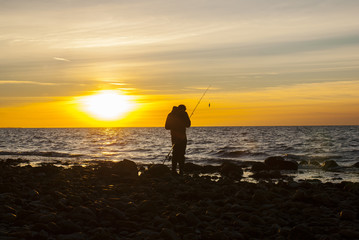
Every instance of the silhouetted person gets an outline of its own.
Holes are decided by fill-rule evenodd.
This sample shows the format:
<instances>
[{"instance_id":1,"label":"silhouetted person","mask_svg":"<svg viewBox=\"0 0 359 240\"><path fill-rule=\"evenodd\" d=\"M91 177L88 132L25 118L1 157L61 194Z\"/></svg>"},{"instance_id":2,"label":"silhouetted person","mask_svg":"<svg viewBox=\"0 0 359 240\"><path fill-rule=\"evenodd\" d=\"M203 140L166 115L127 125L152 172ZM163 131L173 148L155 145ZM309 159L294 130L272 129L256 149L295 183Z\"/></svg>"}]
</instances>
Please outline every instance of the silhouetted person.
<instances>
[{"instance_id":1,"label":"silhouetted person","mask_svg":"<svg viewBox=\"0 0 359 240\"><path fill-rule=\"evenodd\" d=\"M183 171L185 159L185 153L187 142L186 132L186 128L191 127L191 122L188 115L186 111L186 107L184 105L180 105L177 107L173 107L172 111L168 115L166 121L165 127L167 130L171 130L171 138L173 147L172 164L172 172L177 174L177 162L179 165L179 169L180 175L183 175Z\"/></svg>"}]
</instances>

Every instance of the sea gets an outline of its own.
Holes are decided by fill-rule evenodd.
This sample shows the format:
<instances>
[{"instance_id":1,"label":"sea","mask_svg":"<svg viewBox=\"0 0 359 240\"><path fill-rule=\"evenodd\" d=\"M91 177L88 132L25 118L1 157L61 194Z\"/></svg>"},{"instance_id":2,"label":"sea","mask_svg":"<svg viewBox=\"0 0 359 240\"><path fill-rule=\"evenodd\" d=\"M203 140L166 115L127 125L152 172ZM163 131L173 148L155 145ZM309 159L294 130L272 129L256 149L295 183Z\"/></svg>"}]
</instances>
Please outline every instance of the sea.
<instances>
[{"instance_id":1,"label":"sea","mask_svg":"<svg viewBox=\"0 0 359 240\"><path fill-rule=\"evenodd\" d=\"M281 127L192 127L187 130L188 143L186 154L186 161L201 165L220 165L224 160L242 163L257 161L262 163L268 156L282 156L286 159L308 164L301 164L297 172L287 172L296 180L307 180L325 182L337 182L346 181L359 182L359 169L352 166L359 161L359 126L283 126ZM38 165L44 163L51 163L66 166L91 164L100 161L120 161L124 159L128 159L143 165L163 163L170 165L165 159L171 149L170 133L163 128L155 127L148 128L0 128L0 160L11 159L17 159L28 160L30 165ZM320 165L329 160L336 161L340 168L330 171L323 171ZM249 169L245 169L244 177L249 180L250 173Z\"/></svg>"}]
</instances>

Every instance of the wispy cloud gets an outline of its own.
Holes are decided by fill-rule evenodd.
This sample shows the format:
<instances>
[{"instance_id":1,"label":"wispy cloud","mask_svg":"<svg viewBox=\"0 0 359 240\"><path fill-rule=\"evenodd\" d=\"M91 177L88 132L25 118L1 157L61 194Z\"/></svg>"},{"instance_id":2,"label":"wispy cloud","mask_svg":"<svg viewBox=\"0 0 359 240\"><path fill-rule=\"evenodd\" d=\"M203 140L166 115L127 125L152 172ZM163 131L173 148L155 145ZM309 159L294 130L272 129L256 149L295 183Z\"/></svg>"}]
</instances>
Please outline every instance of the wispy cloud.
<instances>
[{"instance_id":1,"label":"wispy cloud","mask_svg":"<svg viewBox=\"0 0 359 240\"><path fill-rule=\"evenodd\" d=\"M55 83L48 83L32 81L24 81L8 80L0 80L0 85L3 84L27 84L40 85L44 85L49 86L58 85Z\"/></svg>"},{"instance_id":2,"label":"wispy cloud","mask_svg":"<svg viewBox=\"0 0 359 240\"><path fill-rule=\"evenodd\" d=\"M70 62L70 60L63 58L57 57L53 57L54 60L59 61Z\"/></svg>"}]
</instances>

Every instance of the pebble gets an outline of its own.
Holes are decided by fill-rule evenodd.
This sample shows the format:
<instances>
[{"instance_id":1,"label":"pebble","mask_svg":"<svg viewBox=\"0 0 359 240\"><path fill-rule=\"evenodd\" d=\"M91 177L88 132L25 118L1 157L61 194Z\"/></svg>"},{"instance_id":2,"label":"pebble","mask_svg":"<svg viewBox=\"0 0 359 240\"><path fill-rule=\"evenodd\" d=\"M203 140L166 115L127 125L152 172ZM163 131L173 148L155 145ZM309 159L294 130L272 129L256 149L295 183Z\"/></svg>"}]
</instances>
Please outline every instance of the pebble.
<instances>
[{"instance_id":1,"label":"pebble","mask_svg":"<svg viewBox=\"0 0 359 240\"><path fill-rule=\"evenodd\" d=\"M342 210L339 214L339 216L341 220L345 220L354 221L356 218L357 220L357 213L351 210Z\"/></svg>"}]
</instances>

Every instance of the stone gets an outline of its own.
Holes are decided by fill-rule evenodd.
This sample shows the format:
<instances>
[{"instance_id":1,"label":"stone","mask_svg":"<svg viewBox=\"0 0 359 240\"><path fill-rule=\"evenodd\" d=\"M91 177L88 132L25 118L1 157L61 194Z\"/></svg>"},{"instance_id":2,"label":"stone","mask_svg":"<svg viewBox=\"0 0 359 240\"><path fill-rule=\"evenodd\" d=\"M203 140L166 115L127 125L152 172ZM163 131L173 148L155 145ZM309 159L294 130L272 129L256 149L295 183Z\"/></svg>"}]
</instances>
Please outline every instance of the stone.
<instances>
[{"instance_id":1,"label":"stone","mask_svg":"<svg viewBox=\"0 0 359 240\"><path fill-rule=\"evenodd\" d=\"M273 156L265 159L264 163L267 167L268 169L275 170L298 170L298 163L294 161L286 161L283 157L279 156Z\"/></svg>"},{"instance_id":2,"label":"stone","mask_svg":"<svg viewBox=\"0 0 359 240\"><path fill-rule=\"evenodd\" d=\"M126 159L124 160L114 164L113 168L112 168L115 174L116 174L123 178L134 178L138 177L138 171L137 164L134 162Z\"/></svg>"},{"instance_id":3,"label":"stone","mask_svg":"<svg viewBox=\"0 0 359 240\"><path fill-rule=\"evenodd\" d=\"M101 213L101 218L112 220L121 219L125 219L125 217L126 217L124 213L118 209L113 207L111 207L107 206L109 207L105 207L100 211Z\"/></svg>"},{"instance_id":4,"label":"stone","mask_svg":"<svg viewBox=\"0 0 359 240\"><path fill-rule=\"evenodd\" d=\"M249 176L256 179L273 179L271 178L277 179L285 177L281 174L281 172L277 170L272 170L274 171L262 171L256 172L253 174Z\"/></svg>"},{"instance_id":5,"label":"stone","mask_svg":"<svg viewBox=\"0 0 359 240\"><path fill-rule=\"evenodd\" d=\"M292 197L292 200L297 201L306 202L304 201L309 201L310 199L309 195L308 194L305 190L300 189L296 190L296 191Z\"/></svg>"},{"instance_id":6,"label":"stone","mask_svg":"<svg viewBox=\"0 0 359 240\"><path fill-rule=\"evenodd\" d=\"M195 214L191 212L187 212L185 215L186 222L191 226L197 226L200 222L200 221Z\"/></svg>"},{"instance_id":7,"label":"stone","mask_svg":"<svg viewBox=\"0 0 359 240\"><path fill-rule=\"evenodd\" d=\"M138 206L138 210L141 212L153 212L157 210L157 207L152 201L148 200L143 200Z\"/></svg>"},{"instance_id":8,"label":"stone","mask_svg":"<svg viewBox=\"0 0 359 240\"><path fill-rule=\"evenodd\" d=\"M78 233L66 234L58 235L57 238L59 240L77 240L88 239L88 236L85 234L81 232L76 232Z\"/></svg>"},{"instance_id":9,"label":"stone","mask_svg":"<svg viewBox=\"0 0 359 240\"><path fill-rule=\"evenodd\" d=\"M355 163L352 167L357 168L359 168L359 162Z\"/></svg>"},{"instance_id":10,"label":"stone","mask_svg":"<svg viewBox=\"0 0 359 240\"><path fill-rule=\"evenodd\" d=\"M192 163L188 162L189 163L185 163L184 167L184 171L187 173L197 173L202 171L202 166Z\"/></svg>"},{"instance_id":11,"label":"stone","mask_svg":"<svg viewBox=\"0 0 359 240\"><path fill-rule=\"evenodd\" d=\"M220 171L220 166L206 165L202 167L202 172L207 173L215 173Z\"/></svg>"},{"instance_id":12,"label":"stone","mask_svg":"<svg viewBox=\"0 0 359 240\"><path fill-rule=\"evenodd\" d=\"M257 172L265 170L267 170L267 166L265 164L261 162L256 162L252 164L251 171L253 172Z\"/></svg>"},{"instance_id":13,"label":"stone","mask_svg":"<svg viewBox=\"0 0 359 240\"><path fill-rule=\"evenodd\" d=\"M322 169L327 171L329 170L333 170L339 167L339 165L333 160L327 160L329 161L325 161L322 166Z\"/></svg>"},{"instance_id":14,"label":"stone","mask_svg":"<svg viewBox=\"0 0 359 240\"><path fill-rule=\"evenodd\" d=\"M314 240L315 238L314 234L311 233L309 228L303 225L297 225L290 230L288 238L290 240L301 240L305 239L306 240Z\"/></svg>"},{"instance_id":15,"label":"stone","mask_svg":"<svg viewBox=\"0 0 359 240\"><path fill-rule=\"evenodd\" d=\"M91 210L88 208L84 206L80 206L78 207L77 207L72 211L71 216L72 218L77 219L84 220L84 221L88 220L92 220L96 218L96 214Z\"/></svg>"},{"instance_id":16,"label":"stone","mask_svg":"<svg viewBox=\"0 0 359 240\"><path fill-rule=\"evenodd\" d=\"M91 240L113 240L117 239L114 235L109 229L101 227L99 227L94 229L90 231L89 230L89 234L91 235Z\"/></svg>"},{"instance_id":17,"label":"stone","mask_svg":"<svg viewBox=\"0 0 359 240\"><path fill-rule=\"evenodd\" d=\"M0 216L1 216L1 220L5 222L15 222L17 218L17 216L15 214L11 213L5 213L1 215Z\"/></svg>"},{"instance_id":18,"label":"stone","mask_svg":"<svg viewBox=\"0 0 359 240\"><path fill-rule=\"evenodd\" d=\"M353 211L349 210L342 210L339 214L340 219L343 220L354 221L357 217L357 213Z\"/></svg>"},{"instance_id":19,"label":"stone","mask_svg":"<svg viewBox=\"0 0 359 240\"><path fill-rule=\"evenodd\" d=\"M253 194L252 199L254 202L263 203L268 201L268 192L267 192L263 190L258 190Z\"/></svg>"},{"instance_id":20,"label":"stone","mask_svg":"<svg viewBox=\"0 0 359 240\"><path fill-rule=\"evenodd\" d=\"M30 200L38 200L40 197L40 195L38 191L34 189L32 189L28 190L26 193L25 191L25 196Z\"/></svg>"},{"instance_id":21,"label":"stone","mask_svg":"<svg viewBox=\"0 0 359 240\"><path fill-rule=\"evenodd\" d=\"M38 221L44 223L53 222L55 220L56 216L56 214L52 213L47 213L43 214L40 214L38 217Z\"/></svg>"},{"instance_id":22,"label":"stone","mask_svg":"<svg viewBox=\"0 0 359 240\"><path fill-rule=\"evenodd\" d=\"M339 232L341 236L342 236L347 239L359 239L359 232L351 229L344 229Z\"/></svg>"},{"instance_id":23,"label":"stone","mask_svg":"<svg viewBox=\"0 0 359 240\"><path fill-rule=\"evenodd\" d=\"M166 166L162 164L155 164L151 166L150 166L148 170L145 173L145 175L150 177L157 178L165 177L171 174L171 173L170 169Z\"/></svg>"},{"instance_id":24,"label":"stone","mask_svg":"<svg viewBox=\"0 0 359 240\"><path fill-rule=\"evenodd\" d=\"M81 227L77 224L70 220L64 219L60 219L57 223L58 228L59 226L59 231L62 233L66 233L68 234L76 232L80 232L81 231Z\"/></svg>"},{"instance_id":25,"label":"stone","mask_svg":"<svg viewBox=\"0 0 359 240\"><path fill-rule=\"evenodd\" d=\"M161 237L166 240L180 240L179 236L172 230L167 228L163 228L160 234Z\"/></svg>"},{"instance_id":26,"label":"stone","mask_svg":"<svg viewBox=\"0 0 359 240\"><path fill-rule=\"evenodd\" d=\"M320 163L319 162L314 160L310 160L309 163L311 165L316 166L320 166Z\"/></svg>"},{"instance_id":27,"label":"stone","mask_svg":"<svg viewBox=\"0 0 359 240\"><path fill-rule=\"evenodd\" d=\"M220 174L224 177L233 178L231 179L239 180L241 179L243 175L243 171L241 167L239 165L229 162L223 162L220 168Z\"/></svg>"}]
</instances>

